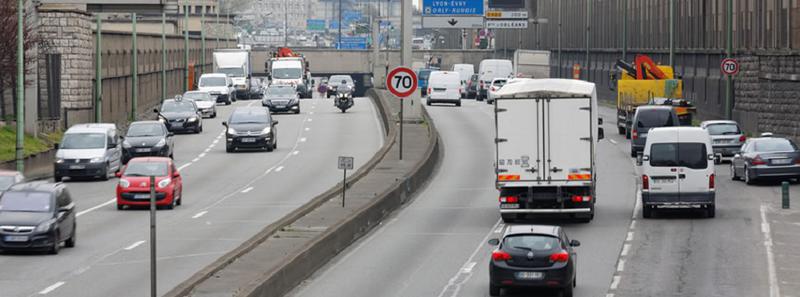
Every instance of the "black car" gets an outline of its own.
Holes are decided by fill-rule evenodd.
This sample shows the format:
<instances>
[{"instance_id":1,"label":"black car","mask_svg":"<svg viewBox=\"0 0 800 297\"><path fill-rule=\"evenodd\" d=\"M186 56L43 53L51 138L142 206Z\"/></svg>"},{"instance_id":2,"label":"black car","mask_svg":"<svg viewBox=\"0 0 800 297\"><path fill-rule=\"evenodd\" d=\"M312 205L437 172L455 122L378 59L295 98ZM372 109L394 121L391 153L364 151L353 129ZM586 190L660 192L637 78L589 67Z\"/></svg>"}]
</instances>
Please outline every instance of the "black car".
<instances>
[{"instance_id":1,"label":"black car","mask_svg":"<svg viewBox=\"0 0 800 297\"><path fill-rule=\"evenodd\" d=\"M159 109L154 109L154 112L158 114L158 120L164 124L170 132L182 132L184 131L198 133L202 132L202 116L193 100L182 100L179 96L175 99L168 99L164 100L159 111Z\"/></svg>"},{"instance_id":2,"label":"black car","mask_svg":"<svg viewBox=\"0 0 800 297\"><path fill-rule=\"evenodd\" d=\"M770 134L762 134L762 137L747 139L740 152L734 156L731 162L731 176L733 180L742 179L748 184L754 184L758 179L769 178L800 178L800 149L791 139L780 137L775 137Z\"/></svg>"},{"instance_id":3,"label":"black car","mask_svg":"<svg viewBox=\"0 0 800 297\"><path fill-rule=\"evenodd\" d=\"M267 89L262 100L262 106L267 107L272 112L292 112L296 114L300 114L300 108L299 97L294 87L286 85L273 85Z\"/></svg>"},{"instance_id":4,"label":"black car","mask_svg":"<svg viewBox=\"0 0 800 297\"><path fill-rule=\"evenodd\" d=\"M489 263L490 291L490 296L499 296L502 288L527 288L556 289L562 291L562 296L571 297L576 283L576 267L577 255L572 248L579 246L580 242L576 240L570 240L562 228L558 226L526 225L509 225L504 231L501 239L489 239L489 244L498 246L493 252Z\"/></svg>"},{"instance_id":5,"label":"black car","mask_svg":"<svg viewBox=\"0 0 800 297\"><path fill-rule=\"evenodd\" d=\"M45 250L52 254L58 254L62 242L68 247L74 247L76 242L76 219L75 206L65 185L61 183L52 183L39 181L14 185L0 196L0 249L5 251L12 250Z\"/></svg>"},{"instance_id":6,"label":"black car","mask_svg":"<svg viewBox=\"0 0 800 297\"><path fill-rule=\"evenodd\" d=\"M130 124L126 135L122 144L122 151L123 153L122 162L127 163L131 158L146 156L154 156L173 157L174 145L174 141L173 132L169 132L164 123L157 121L138 121Z\"/></svg>"},{"instance_id":7,"label":"black car","mask_svg":"<svg viewBox=\"0 0 800 297\"><path fill-rule=\"evenodd\" d=\"M270 112L261 107L241 107L234 110L227 122L222 123L226 128L226 152L233 152L239 149L264 149L268 151L272 151L277 148L277 127L278 121L272 119Z\"/></svg>"}]
</instances>

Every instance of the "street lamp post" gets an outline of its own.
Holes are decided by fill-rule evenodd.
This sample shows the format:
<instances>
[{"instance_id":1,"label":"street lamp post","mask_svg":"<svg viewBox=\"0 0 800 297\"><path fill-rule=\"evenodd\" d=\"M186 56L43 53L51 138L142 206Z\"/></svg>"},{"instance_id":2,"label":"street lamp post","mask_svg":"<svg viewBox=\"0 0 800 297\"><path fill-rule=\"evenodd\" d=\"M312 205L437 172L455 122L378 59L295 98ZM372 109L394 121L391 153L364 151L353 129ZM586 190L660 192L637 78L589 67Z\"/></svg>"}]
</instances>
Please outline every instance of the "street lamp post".
<instances>
[{"instance_id":1,"label":"street lamp post","mask_svg":"<svg viewBox=\"0 0 800 297\"><path fill-rule=\"evenodd\" d=\"M188 38L189 30L189 12L188 14L189 9L188 0L184 0L184 32L184 69L183 90L184 92L188 91L189 85L189 36Z\"/></svg>"},{"instance_id":2,"label":"street lamp post","mask_svg":"<svg viewBox=\"0 0 800 297\"><path fill-rule=\"evenodd\" d=\"M17 95L16 118L16 149L15 153L16 161L16 167L17 171L23 172L24 168L24 164L23 160L24 156L24 42L23 38L24 30L23 31L24 23L24 0L18 0L17 13L17 54L16 58L17 64Z\"/></svg>"}]
</instances>

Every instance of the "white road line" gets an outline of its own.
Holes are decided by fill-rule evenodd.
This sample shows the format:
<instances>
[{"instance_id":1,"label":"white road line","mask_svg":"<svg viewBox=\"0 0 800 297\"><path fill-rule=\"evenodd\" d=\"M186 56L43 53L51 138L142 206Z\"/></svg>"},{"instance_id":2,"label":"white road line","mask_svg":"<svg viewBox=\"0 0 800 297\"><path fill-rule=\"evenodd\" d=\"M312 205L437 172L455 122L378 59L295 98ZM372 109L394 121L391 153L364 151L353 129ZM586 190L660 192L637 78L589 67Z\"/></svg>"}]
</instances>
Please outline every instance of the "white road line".
<instances>
[{"instance_id":1,"label":"white road line","mask_svg":"<svg viewBox=\"0 0 800 297\"><path fill-rule=\"evenodd\" d=\"M216 144L219 142L219 139L216 139L211 143L215 145Z\"/></svg>"},{"instance_id":2,"label":"white road line","mask_svg":"<svg viewBox=\"0 0 800 297\"><path fill-rule=\"evenodd\" d=\"M247 193L253 190L254 189L251 185L251 187L249 187L241 191L241 193Z\"/></svg>"},{"instance_id":3,"label":"white road line","mask_svg":"<svg viewBox=\"0 0 800 297\"><path fill-rule=\"evenodd\" d=\"M304 131L310 131L310 129L311 128L308 127L304 128Z\"/></svg>"},{"instance_id":4,"label":"white road line","mask_svg":"<svg viewBox=\"0 0 800 297\"><path fill-rule=\"evenodd\" d=\"M500 223L502 224L497 225L499 226L494 230L494 233L501 233L504 227L504 224Z\"/></svg>"},{"instance_id":5,"label":"white road line","mask_svg":"<svg viewBox=\"0 0 800 297\"><path fill-rule=\"evenodd\" d=\"M627 243L626 242L623 246L623 248L620 254L623 257L627 256L629 252L631 245Z\"/></svg>"},{"instance_id":6,"label":"white road line","mask_svg":"<svg viewBox=\"0 0 800 297\"><path fill-rule=\"evenodd\" d=\"M298 155L300 151L299 151L296 150L291 153L294 155Z\"/></svg>"},{"instance_id":7,"label":"white road line","mask_svg":"<svg viewBox=\"0 0 800 297\"><path fill-rule=\"evenodd\" d=\"M108 205L114 203L116 200L116 198L114 198L110 200L101 204L90 208L83 211L77 213L75 217L79 217L85 214L93 211Z\"/></svg>"},{"instance_id":8,"label":"white road line","mask_svg":"<svg viewBox=\"0 0 800 297\"><path fill-rule=\"evenodd\" d=\"M314 120L312 118L308 118L307 120L308 122L312 122Z\"/></svg>"},{"instance_id":9,"label":"white road line","mask_svg":"<svg viewBox=\"0 0 800 297\"><path fill-rule=\"evenodd\" d=\"M307 140L307 138L303 137L302 139L301 137L299 141L302 142L306 142Z\"/></svg>"},{"instance_id":10,"label":"white road line","mask_svg":"<svg viewBox=\"0 0 800 297\"><path fill-rule=\"evenodd\" d=\"M612 277L614 278L613 279L611 284L610 287L612 290L616 290L618 287L622 276L616 275Z\"/></svg>"},{"instance_id":11,"label":"white road line","mask_svg":"<svg viewBox=\"0 0 800 297\"><path fill-rule=\"evenodd\" d=\"M188 163L187 163L178 167L179 172L180 171L189 166L193 163L190 162Z\"/></svg>"},{"instance_id":12,"label":"white road line","mask_svg":"<svg viewBox=\"0 0 800 297\"><path fill-rule=\"evenodd\" d=\"M198 162L199 160L199 158L195 158L191 161L194 162Z\"/></svg>"},{"instance_id":13,"label":"white road line","mask_svg":"<svg viewBox=\"0 0 800 297\"><path fill-rule=\"evenodd\" d=\"M625 241L628 242L633 240L634 238L634 232L629 232L628 231L627 236Z\"/></svg>"},{"instance_id":14,"label":"white road line","mask_svg":"<svg viewBox=\"0 0 800 297\"><path fill-rule=\"evenodd\" d=\"M124 250L131 250L146 242L143 240L142 240L134 243L129 246L124 248Z\"/></svg>"},{"instance_id":15,"label":"white road line","mask_svg":"<svg viewBox=\"0 0 800 297\"><path fill-rule=\"evenodd\" d=\"M200 154L199 153L198 158L202 158L207 154L205 152Z\"/></svg>"},{"instance_id":16,"label":"white road line","mask_svg":"<svg viewBox=\"0 0 800 297\"><path fill-rule=\"evenodd\" d=\"M458 296L462 285L466 283L472 275L472 271L465 273L461 270L449 280L447 285L443 288L438 297L449 296ZM495 224L486 235L479 243L475 250L471 253L469 257L465 263L462 267L466 267L469 263L476 262L474 259L477 254L485 245L488 239L495 234L494 231L501 224L502 220L498 220ZM463 279L459 280L459 277L463 275ZM449 295L445 295L450 291L451 291Z\"/></svg>"},{"instance_id":17,"label":"white road line","mask_svg":"<svg viewBox=\"0 0 800 297\"><path fill-rule=\"evenodd\" d=\"M315 113L312 111L308 113L310 114L308 115L312 115Z\"/></svg>"},{"instance_id":18,"label":"white road line","mask_svg":"<svg viewBox=\"0 0 800 297\"><path fill-rule=\"evenodd\" d=\"M636 222L636 220L632 220L629 227L630 230L634 230L636 225L637 220Z\"/></svg>"},{"instance_id":19,"label":"white road line","mask_svg":"<svg viewBox=\"0 0 800 297\"><path fill-rule=\"evenodd\" d=\"M276 168L275 171L275 172L279 172L283 170L284 168L284 166L280 166Z\"/></svg>"},{"instance_id":20,"label":"white road line","mask_svg":"<svg viewBox=\"0 0 800 297\"><path fill-rule=\"evenodd\" d=\"M59 287L65 284L65 282L61 281L59 281L48 287L39 292L40 295L44 295L49 293L53 291Z\"/></svg>"},{"instance_id":21,"label":"white road line","mask_svg":"<svg viewBox=\"0 0 800 297\"><path fill-rule=\"evenodd\" d=\"M197 218L201 217L207 213L209 212L205 210L203 211L202 211L198 213L191 217L194 219L198 219Z\"/></svg>"},{"instance_id":22,"label":"white road line","mask_svg":"<svg viewBox=\"0 0 800 297\"><path fill-rule=\"evenodd\" d=\"M608 293L607 292L606 297L613 297L616 295L612 293Z\"/></svg>"},{"instance_id":23,"label":"white road line","mask_svg":"<svg viewBox=\"0 0 800 297\"><path fill-rule=\"evenodd\" d=\"M470 262L462 268L462 273L471 273L473 269L477 263L478 262Z\"/></svg>"},{"instance_id":24,"label":"white road line","mask_svg":"<svg viewBox=\"0 0 800 297\"><path fill-rule=\"evenodd\" d=\"M624 271L625 261L624 259L620 259L618 262L617 268L617 272L622 272Z\"/></svg>"},{"instance_id":25,"label":"white road line","mask_svg":"<svg viewBox=\"0 0 800 297\"><path fill-rule=\"evenodd\" d=\"M210 146L209 148L205 149L204 152L205 153L206 153L210 152L211 148Z\"/></svg>"},{"instance_id":26,"label":"white road line","mask_svg":"<svg viewBox=\"0 0 800 297\"><path fill-rule=\"evenodd\" d=\"M266 170L264 174L266 175L267 174L271 173L274 169L275 168L271 168L267 170Z\"/></svg>"},{"instance_id":27,"label":"white road line","mask_svg":"<svg viewBox=\"0 0 800 297\"><path fill-rule=\"evenodd\" d=\"M617 141L613 140L614 139L609 139L610 142L615 145L618 144Z\"/></svg>"},{"instance_id":28,"label":"white road line","mask_svg":"<svg viewBox=\"0 0 800 297\"><path fill-rule=\"evenodd\" d=\"M766 250L768 270L769 288L769 297L780 297L780 289L777 280L775 264L773 250L772 252L773 241L771 235L770 225L769 224L766 217L766 208L765 204L760 206L761 225L761 229L764 236L764 245Z\"/></svg>"}]
</instances>

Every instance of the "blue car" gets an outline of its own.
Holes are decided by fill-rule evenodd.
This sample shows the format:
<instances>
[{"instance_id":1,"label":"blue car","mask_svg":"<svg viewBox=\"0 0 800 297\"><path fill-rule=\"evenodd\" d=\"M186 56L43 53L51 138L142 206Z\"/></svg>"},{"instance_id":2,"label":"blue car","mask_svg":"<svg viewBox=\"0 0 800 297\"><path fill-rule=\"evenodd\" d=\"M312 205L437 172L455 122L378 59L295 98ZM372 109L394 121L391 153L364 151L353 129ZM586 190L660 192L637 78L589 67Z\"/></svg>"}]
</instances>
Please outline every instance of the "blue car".
<instances>
[{"instance_id":1,"label":"blue car","mask_svg":"<svg viewBox=\"0 0 800 297\"><path fill-rule=\"evenodd\" d=\"M427 94L428 83L430 75L433 70L431 69L422 69L417 72L418 83L418 87L421 91L421 96L426 96Z\"/></svg>"}]
</instances>

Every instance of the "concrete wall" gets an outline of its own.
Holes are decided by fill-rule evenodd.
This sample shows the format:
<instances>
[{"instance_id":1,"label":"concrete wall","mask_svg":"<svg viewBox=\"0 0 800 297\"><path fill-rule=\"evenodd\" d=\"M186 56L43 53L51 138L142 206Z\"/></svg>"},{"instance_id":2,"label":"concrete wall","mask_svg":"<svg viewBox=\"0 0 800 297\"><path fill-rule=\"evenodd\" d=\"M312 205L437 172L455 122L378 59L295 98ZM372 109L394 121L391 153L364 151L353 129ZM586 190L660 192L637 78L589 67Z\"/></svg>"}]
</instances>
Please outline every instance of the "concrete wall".
<instances>
[{"instance_id":1,"label":"concrete wall","mask_svg":"<svg viewBox=\"0 0 800 297\"><path fill-rule=\"evenodd\" d=\"M792 53L766 53L742 55L739 59L742 65L735 87L735 95L734 118L745 126L747 130L754 133L769 132L793 137L796 141L800 141L800 52Z\"/></svg>"}]
</instances>

